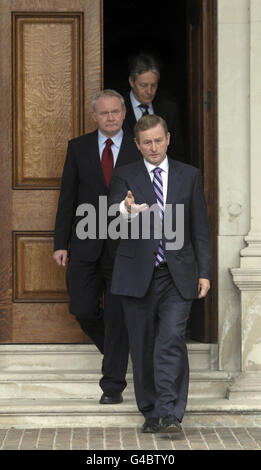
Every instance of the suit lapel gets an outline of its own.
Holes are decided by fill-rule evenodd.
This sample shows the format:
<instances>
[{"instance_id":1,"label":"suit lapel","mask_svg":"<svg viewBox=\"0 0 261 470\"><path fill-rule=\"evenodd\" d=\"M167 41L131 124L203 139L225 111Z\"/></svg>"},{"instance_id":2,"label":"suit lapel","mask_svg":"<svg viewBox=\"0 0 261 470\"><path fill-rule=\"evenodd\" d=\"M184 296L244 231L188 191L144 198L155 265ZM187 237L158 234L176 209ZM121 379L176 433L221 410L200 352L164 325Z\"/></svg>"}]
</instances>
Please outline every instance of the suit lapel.
<instances>
[{"instance_id":1,"label":"suit lapel","mask_svg":"<svg viewBox=\"0 0 261 470\"><path fill-rule=\"evenodd\" d=\"M107 187L105 182L101 165L98 143L98 131L96 130L93 134L92 143L91 141L90 149L90 153L88 162L91 163L93 170L94 174L97 175L98 179L98 184L99 182L102 186L104 192L105 187L107 191Z\"/></svg>"},{"instance_id":2,"label":"suit lapel","mask_svg":"<svg viewBox=\"0 0 261 470\"><path fill-rule=\"evenodd\" d=\"M143 160L135 167L134 177L135 175L135 182L136 186L138 186L141 193L143 194L144 198L144 202L145 202L150 206L153 204L157 203L156 195L148 172Z\"/></svg>"},{"instance_id":3,"label":"suit lapel","mask_svg":"<svg viewBox=\"0 0 261 470\"><path fill-rule=\"evenodd\" d=\"M161 106L159 101L156 96L152 103L154 114L159 115L160 117L161 113Z\"/></svg>"},{"instance_id":4,"label":"suit lapel","mask_svg":"<svg viewBox=\"0 0 261 470\"><path fill-rule=\"evenodd\" d=\"M175 164L175 160L174 162L171 158L168 159L169 163L168 183L167 194L166 203L169 204L174 204L178 199L178 195L181 189L182 180L181 177L180 171Z\"/></svg>"},{"instance_id":5,"label":"suit lapel","mask_svg":"<svg viewBox=\"0 0 261 470\"><path fill-rule=\"evenodd\" d=\"M136 185L138 185L140 190L144 196L146 202L150 205L156 203L157 201L156 197L150 177L143 160L139 164L135 166L135 169L134 173ZM175 203L178 199L178 194L180 193L182 184L181 174L174 161L170 158L168 159L169 163L168 183L166 203L171 204Z\"/></svg>"},{"instance_id":6,"label":"suit lapel","mask_svg":"<svg viewBox=\"0 0 261 470\"><path fill-rule=\"evenodd\" d=\"M135 166L134 174L135 178L135 182L138 187L140 191L144 196L144 202L150 205L157 203L155 192L148 172L143 160L139 164ZM169 163L168 182L166 204L174 204L178 199L178 194L180 193L182 182L180 171L175 164L175 162L170 158L168 159Z\"/></svg>"},{"instance_id":7,"label":"suit lapel","mask_svg":"<svg viewBox=\"0 0 261 470\"><path fill-rule=\"evenodd\" d=\"M136 123L136 119L132 104L129 96L125 96L125 103L126 109L127 111L125 120L128 125L131 132L132 133L133 133L133 129Z\"/></svg>"},{"instance_id":8,"label":"suit lapel","mask_svg":"<svg viewBox=\"0 0 261 470\"><path fill-rule=\"evenodd\" d=\"M122 141L118 155L116 163L115 168L125 164L129 162L129 156L130 152L129 151L129 147L131 142L125 132L124 131Z\"/></svg>"}]
</instances>

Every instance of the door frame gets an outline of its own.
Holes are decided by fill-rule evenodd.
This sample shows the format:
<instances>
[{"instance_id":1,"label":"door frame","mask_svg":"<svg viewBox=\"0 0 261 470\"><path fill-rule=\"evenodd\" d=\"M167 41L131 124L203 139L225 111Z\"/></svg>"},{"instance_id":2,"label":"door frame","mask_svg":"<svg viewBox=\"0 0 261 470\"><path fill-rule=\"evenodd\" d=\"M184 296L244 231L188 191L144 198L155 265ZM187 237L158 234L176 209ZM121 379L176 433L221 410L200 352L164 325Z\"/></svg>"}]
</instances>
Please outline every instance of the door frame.
<instances>
[{"instance_id":1,"label":"door frame","mask_svg":"<svg viewBox=\"0 0 261 470\"><path fill-rule=\"evenodd\" d=\"M201 169L204 189L207 204L210 223L213 254L213 275L211 283L211 288L206 299L196 301L197 305L193 307L191 319L191 338L197 341L206 342L216 342L218 335L218 266L217 262L218 256L217 236L218 230L218 203L217 172L218 168L217 155L217 0L187 0L188 76L188 98L189 146L190 162Z\"/></svg>"}]
</instances>

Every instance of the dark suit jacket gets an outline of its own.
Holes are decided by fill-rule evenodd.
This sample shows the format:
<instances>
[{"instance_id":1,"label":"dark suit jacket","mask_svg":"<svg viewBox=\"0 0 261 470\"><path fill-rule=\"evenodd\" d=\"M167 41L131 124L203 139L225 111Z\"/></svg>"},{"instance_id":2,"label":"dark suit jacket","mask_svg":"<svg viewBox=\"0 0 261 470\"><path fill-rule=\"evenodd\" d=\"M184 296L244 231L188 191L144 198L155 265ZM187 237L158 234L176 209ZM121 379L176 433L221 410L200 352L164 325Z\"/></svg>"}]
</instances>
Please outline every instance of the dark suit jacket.
<instances>
[{"instance_id":1,"label":"dark suit jacket","mask_svg":"<svg viewBox=\"0 0 261 470\"><path fill-rule=\"evenodd\" d=\"M209 225L206 204L202 187L200 171L194 167L174 160L169 159L169 166L167 200L167 204L172 204L172 228L174 233L176 229L176 204L184 204L184 246L177 250L165 250L165 255L171 275L178 290L185 299L197 298L198 292L198 278L204 278L211 279L212 271L212 256ZM117 249L112 280L112 293L125 296L142 297L146 294L150 284L154 268L155 256L159 242L153 235L154 223L152 219L151 224L151 239L122 239ZM135 199L135 203L140 204L145 202L150 206L157 203L153 186L143 160L115 170L111 185L109 204L119 203L125 198L127 190L131 190ZM168 241L175 240L175 237L167 240L163 237L163 245ZM137 216L141 218L141 214Z\"/></svg>"},{"instance_id":2,"label":"dark suit jacket","mask_svg":"<svg viewBox=\"0 0 261 470\"><path fill-rule=\"evenodd\" d=\"M79 205L85 203L91 204L95 207L97 215L97 234L99 227L98 207L99 201L99 196L107 196L108 192L104 179L100 161L98 142L98 130L71 140L68 144L67 155L63 171L60 196L58 204L55 227L54 250L63 249L68 249L69 245L71 254L86 260L92 261L99 257L105 240L101 239L92 239L80 240L76 235L76 225L82 217L76 216L76 210ZM124 132L121 146L116 163L116 167L130 163L141 159L141 155L137 148L132 136Z\"/></svg>"},{"instance_id":3,"label":"dark suit jacket","mask_svg":"<svg viewBox=\"0 0 261 470\"><path fill-rule=\"evenodd\" d=\"M174 158L180 161L186 161L185 151L184 146L184 140L182 135L180 117L179 110L177 105L174 101L170 101L164 98L158 97L157 94L152 104L155 114L163 118L167 123L169 131L171 135L170 142L168 149L168 155L172 158ZM123 125L123 129L127 130L129 133L133 134L133 130L136 120L132 105L130 99L129 95L125 95L124 98L127 112Z\"/></svg>"}]
</instances>

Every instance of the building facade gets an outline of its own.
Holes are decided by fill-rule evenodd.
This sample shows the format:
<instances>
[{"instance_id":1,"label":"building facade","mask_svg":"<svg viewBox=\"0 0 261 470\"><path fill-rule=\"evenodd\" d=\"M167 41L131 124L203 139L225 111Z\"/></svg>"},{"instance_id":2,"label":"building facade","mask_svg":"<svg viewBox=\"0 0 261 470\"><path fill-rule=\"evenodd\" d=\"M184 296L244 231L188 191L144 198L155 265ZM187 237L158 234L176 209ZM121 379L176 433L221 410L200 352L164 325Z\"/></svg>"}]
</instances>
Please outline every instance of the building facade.
<instances>
[{"instance_id":1,"label":"building facade","mask_svg":"<svg viewBox=\"0 0 261 470\"><path fill-rule=\"evenodd\" d=\"M217 240L218 310L218 339L216 344L188 343L191 373L189 401L185 421L191 425L238 425L242 424L261 426L261 185L260 181L261 169L261 0L217 0L217 154L218 208L217 215L218 227ZM93 346L85 344L56 344L52 339L38 344L15 341L11 345L4 339L0 347L0 424L55 425L139 424L142 420L135 406L130 370L128 375L129 385L124 403L118 407L103 407L98 404L100 392L98 385L101 358ZM4 75L4 90L10 88L10 75ZM1 305L7 305L10 291L8 286ZM21 207L18 202L18 195L14 200L14 207ZM55 209L55 197L51 202L53 213ZM9 171L4 163L3 170ZM35 195L37 203L38 194L36 190ZM11 103L11 94L7 98ZM8 204L7 213L11 211ZM18 249L20 241L18 232Z\"/></svg>"}]
</instances>

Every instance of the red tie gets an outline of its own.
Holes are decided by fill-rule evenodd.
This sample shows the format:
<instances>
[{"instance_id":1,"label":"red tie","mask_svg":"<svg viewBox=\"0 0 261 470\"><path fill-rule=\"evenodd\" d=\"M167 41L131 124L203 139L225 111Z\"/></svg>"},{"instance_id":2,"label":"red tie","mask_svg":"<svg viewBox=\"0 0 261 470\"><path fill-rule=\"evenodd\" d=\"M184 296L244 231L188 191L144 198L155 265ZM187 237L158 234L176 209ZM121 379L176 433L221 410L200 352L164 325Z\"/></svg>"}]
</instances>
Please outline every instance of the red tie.
<instances>
[{"instance_id":1,"label":"red tie","mask_svg":"<svg viewBox=\"0 0 261 470\"><path fill-rule=\"evenodd\" d=\"M113 142L109 137L106 141L106 145L103 151L102 156L101 163L105 181L108 188L110 182L112 170L113 170L113 154L111 148L111 144L112 146Z\"/></svg>"}]
</instances>

